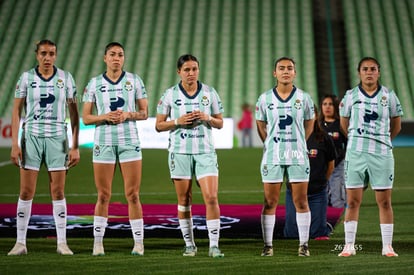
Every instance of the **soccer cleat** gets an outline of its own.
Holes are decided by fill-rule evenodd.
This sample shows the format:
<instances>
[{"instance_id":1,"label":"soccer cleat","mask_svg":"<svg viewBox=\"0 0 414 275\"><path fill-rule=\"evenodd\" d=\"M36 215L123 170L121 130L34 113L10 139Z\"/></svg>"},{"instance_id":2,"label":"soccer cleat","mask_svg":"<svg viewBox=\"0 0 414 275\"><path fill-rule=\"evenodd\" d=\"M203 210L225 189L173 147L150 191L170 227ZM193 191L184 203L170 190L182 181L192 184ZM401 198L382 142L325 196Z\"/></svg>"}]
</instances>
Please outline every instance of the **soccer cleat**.
<instances>
[{"instance_id":1,"label":"soccer cleat","mask_svg":"<svg viewBox=\"0 0 414 275\"><path fill-rule=\"evenodd\" d=\"M306 257L310 256L310 252L308 248L308 245L306 244L302 244L304 245L300 245L298 251L298 256L302 256Z\"/></svg>"},{"instance_id":2,"label":"soccer cleat","mask_svg":"<svg viewBox=\"0 0 414 275\"><path fill-rule=\"evenodd\" d=\"M197 247L195 246L186 246L184 249L183 256L189 256L191 257L196 256L197 252Z\"/></svg>"},{"instance_id":3,"label":"soccer cleat","mask_svg":"<svg viewBox=\"0 0 414 275\"><path fill-rule=\"evenodd\" d=\"M273 247L271 246L264 246L263 250L262 251L261 256L273 256Z\"/></svg>"},{"instance_id":4,"label":"soccer cleat","mask_svg":"<svg viewBox=\"0 0 414 275\"><path fill-rule=\"evenodd\" d=\"M135 255L142 256L144 255L144 245L141 243L135 243L133 250L132 249L131 255Z\"/></svg>"},{"instance_id":5,"label":"soccer cleat","mask_svg":"<svg viewBox=\"0 0 414 275\"><path fill-rule=\"evenodd\" d=\"M103 256L105 255L104 250L103 244L99 243L95 243L97 244L94 244L93 251L92 255L95 256Z\"/></svg>"},{"instance_id":6,"label":"soccer cleat","mask_svg":"<svg viewBox=\"0 0 414 275\"><path fill-rule=\"evenodd\" d=\"M382 249L382 255L388 257L398 257L398 255L393 249L391 245L388 245Z\"/></svg>"},{"instance_id":7,"label":"soccer cleat","mask_svg":"<svg viewBox=\"0 0 414 275\"><path fill-rule=\"evenodd\" d=\"M353 244L346 244L344 248L341 253L338 254L339 257L347 257L351 256L356 255L356 251Z\"/></svg>"},{"instance_id":8,"label":"soccer cleat","mask_svg":"<svg viewBox=\"0 0 414 275\"><path fill-rule=\"evenodd\" d=\"M59 245L58 243L57 249L57 253L61 255L72 255L74 254L67 245L66 243L60 243Z\"/></svg>"},{"instance_id":9,"label":"soccer cleat","mask_svg":"<svg viewBox=\"0 0 414 275\"><path fill-rule=\"evenodd\" d=\"M217 258L221 258L225 256L224 255L217 246L214 246L209 248L209 257Z\"/></svg>"},{"instance_id":10,"label":"soccer cleat","mask_svg":"<svg viewBox=\"0 0 414 275\"><path fill-rule=\"evenodd\" d=\"M27 254L27 249L25 244L16 242L16 243L13 248L9 251L7 255L10 256L16 256L20 255Z\"/></svg>"}]
</instances>

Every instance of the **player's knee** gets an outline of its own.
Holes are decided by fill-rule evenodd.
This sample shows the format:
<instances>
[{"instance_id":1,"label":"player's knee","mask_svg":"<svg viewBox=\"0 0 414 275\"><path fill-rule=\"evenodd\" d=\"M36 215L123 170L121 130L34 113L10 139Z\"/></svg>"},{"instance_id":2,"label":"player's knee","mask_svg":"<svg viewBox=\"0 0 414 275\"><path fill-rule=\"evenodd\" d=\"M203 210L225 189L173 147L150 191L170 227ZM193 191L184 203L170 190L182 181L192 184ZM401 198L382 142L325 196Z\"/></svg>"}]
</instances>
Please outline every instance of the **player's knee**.
<instances>
[{"instance_id":1,"label":"player's knee","mask_svg":"<svg viewBox=\"0 0 414 275\"><path fill-rule=\"evenodd\" d=\"M21 190L20 195L19 193L19 198L22 200L29 200L33 199L33 193L29 191Z\"/></svg>"},{"instance_id":2,"label":"player's knee","mask_svg":"<svg viewBox=\"0 0 414 275\"><path fill-rule=\"evenodd\" d=\"M308 205L306 201L297 201L294 203L296 211L299 212L303 212L307 210L308 210Z\"/></svg>"},{"instance_id":3,"label":"player's knee","mask_svg":"<svg viewBox=\"0 0 414 275\"><path fill-rule=\"evenodd\" d=\"M218 199L217 195L212 194L208 194L205 199L206 204L209 205L214 205L218 204Z\"/></svg>"},{"instance_id":4,"label":"player's knee","mask_svg":"<svg viewBox=\"0 0 414 275\"><path fill-rule=\"evenodd\" d=\"M360 206L361 202L358 200L348 200L347 204L347 208L350 209L358 209Z\"/></svg>"},{"instance_id":5,"label":"player's knee","mask_svg":"<svg viewBox=\"0 0 414 275\"><path fill-rule=\"evenodd\" d=\"M386 209L390 209L392 208L391 201L389 200L383 200L385 201L381 201L377 203L379 208Z\"/></svg>"},{"instance_id":6,"label":"player's knee","mask_svg":"<svg viewBox=\"0 0 414 275\"><path fill-rule=\"evenodd\" d=\"M277 207L278 201L277 199L265 199L264 202L264 208L267 209L273 209Z\"/></svg>"},{"instance_id":7,"label":"player's knee","mask_svg":"<svg viewBox=\"0 0 414 275\"><path fill-rule=\"evenodd\" d=\"M140 201L138 193L134 193L136 192L128 194L126 196L127 201L130 203L134 204L138 204Z\"/></svg>"},{"instance_id":8,"label":"player's knee","mask_svg":"<svg viewBox=\"0 0 414 275\"><path fill-rule=\"evenodd\" d=\"M106 192L99 192L98 195L98 203L103 204L109 204L111 196L111 194Z\"/></svg>"}]
</instances>

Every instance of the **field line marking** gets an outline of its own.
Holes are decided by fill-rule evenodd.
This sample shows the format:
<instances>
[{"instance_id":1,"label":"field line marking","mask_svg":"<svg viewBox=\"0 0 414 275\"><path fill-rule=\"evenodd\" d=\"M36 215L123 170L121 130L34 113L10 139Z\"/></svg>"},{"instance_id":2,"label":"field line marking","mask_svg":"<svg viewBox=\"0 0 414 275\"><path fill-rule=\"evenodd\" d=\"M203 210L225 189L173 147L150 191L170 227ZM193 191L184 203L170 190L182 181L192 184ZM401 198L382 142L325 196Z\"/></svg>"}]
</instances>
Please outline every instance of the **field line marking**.
<instances>
[{"instance_id":1,"label":"field line marking","mask_svg":"<svg viewBox=\"0 0 414 275\"><path fill-rule=\"evenodd\" d=\"M9 160L7 161L0 162L0 167L1 167L8 165L13 163Z\"/></svg>"}]
</instances>

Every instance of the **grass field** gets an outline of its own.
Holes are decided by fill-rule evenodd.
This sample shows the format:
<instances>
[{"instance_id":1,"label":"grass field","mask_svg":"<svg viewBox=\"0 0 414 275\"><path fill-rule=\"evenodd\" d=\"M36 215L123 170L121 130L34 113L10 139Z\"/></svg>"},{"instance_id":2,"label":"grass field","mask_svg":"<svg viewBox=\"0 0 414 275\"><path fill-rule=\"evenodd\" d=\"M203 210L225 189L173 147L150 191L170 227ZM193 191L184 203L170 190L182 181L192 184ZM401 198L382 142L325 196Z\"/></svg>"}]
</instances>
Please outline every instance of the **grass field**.
<instances>
[{"instance_id":1,"label":"grass field","mask_svg":"<svg viewBox=\"0 0 414 275\"><path fill-rule=\"evenodd\" d=\"M91 257L92 238L72 238L67 241L75 252L75 256L63 257L55 254L55 239L36 238L28 239L29 255L20 257L6 257L7 253L16 240L8 238L0 238L0 274L110 274L114 273L131 274L267 274L271 273L290 274L300 273L321 274L341 273L346 274L371 274L378 273L391 274L412 273L414 261L414 228L412 214L414 210L414 188L412 184L414 156L414 148L395 148L396 174L393 196L393 204L395 217L394 248L401 255L397 258L388 258L381 256L381 240L378 219L378 213L372 189L366 191L361 211L356 244L362 249L355 256L348 258L337 257L344 238L343 225L338 225L329 241L310 241L311 258L297 257L297 240L275 240L275 257L260 257L262 239L221 239L220 246L225 255L224 259L212 259L207 256L208 239L196 239L200 254L193 258L182 257L180 253L183 246L182 239L150 238L145 239L145 257L138 257L129 255L132 245L132 238L105 239L106 257ZM220 184L219 199L221 204L260 204L262 200L262 187L258 168L261 156L261 149L246 149L218 150L220 169ZM169 178L167 166L167 152L163 150L143 150L143 175L141 198L143 203L175 203L175 193ZM94 203L96 198L91 161L91 152L84 149L81 153L82 163L68 173L66 195L68 203ZM2 165L0 169L0 203L10 202L15 203L19 192L19 180L18 169L10 165ZM41 171L34 203L45 203L50 202L47 173ZM125 202L120 176L118 171L114 180L112 201ZM0 149L0 164L9 159L9 150ZM194 203L202 203L200 192L195 188ZM285 202L281 194L281 203Z\"/></svg>"}]
</instances>

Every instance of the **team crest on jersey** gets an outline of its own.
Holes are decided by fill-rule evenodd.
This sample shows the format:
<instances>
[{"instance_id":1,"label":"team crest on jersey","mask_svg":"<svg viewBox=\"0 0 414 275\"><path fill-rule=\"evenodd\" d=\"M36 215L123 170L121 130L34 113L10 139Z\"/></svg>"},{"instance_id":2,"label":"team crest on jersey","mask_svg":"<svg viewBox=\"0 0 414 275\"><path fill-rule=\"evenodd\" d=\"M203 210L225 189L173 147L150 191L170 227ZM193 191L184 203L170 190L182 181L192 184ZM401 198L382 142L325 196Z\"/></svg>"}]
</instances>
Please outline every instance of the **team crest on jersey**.
<instances>
[{"instance_id":1,"label":"team crest on jersey","mask_svg":"<svg viewBox=\"0 0 414 275\"><path fill-rule=\"evenodd\" d=\"M132 91L133 87L133 86L130 81L127 81L125 84L125 88L128 92Z\"/></svg>"},{"instance_id":2,"label":"team crest on jersey","mask_svg":"<svg viewBox=\"0 0 414 275\"><path fill-rule=\"evenodd\" d=\"M58 79L56 85L59 89L65 88L64 87L64 83L62 79Z\"/></svg>"},{"instance_id":3,"label":"team crest on jersey","mask_svg":"<svg viewBox=\"0 0 414 275\"><path fill-rule=\"evenodd\" d=\"M99 156L100 154L100 149L99 145L96 145L94 148L94 154L95 156Z\"/></svg>"},{"instance_id":4,"label":"team crest on jersey","mask_svg":"<svg viewBox=\"0 0 414 275\"><path fill-rule=\"evenodd\" d=\"M383 96L380 101L380 104L384 107L386 107L388 104L387 97L385 96Z\"/></svg>"},{"instance_id":5,"label":"team crest on jersey","mask_svg":"<svg viewBox=\"0 0 414 275\"><path fill-rule=\"evenodd\" d=\"M201 100L201 104L204 106L208 106L209 104L209 100L207 96L203 96Z\"/></svg>"},{"instance_id":6,"label":"team crest on jersey","mask_svg":"<svg viewBox=\"0 0 414 275\"><path fill-rule=\"evenodd\" d=\"M267 165L264 165L262 170L262 174L265 176L269 175L268 174L268 170Z\"/></svg>"},{"instance_id":7,"label":"team crest on jersey","mask_svg":"<svg viewBox=\"0 0 414 275\"><path fill-rule=\"evenodd\" d=\"M296 98L294 105L294 107L298 110L300 110L302 105L301 102L301 100L297 99Z\"/></svg>"}]
</instances>

